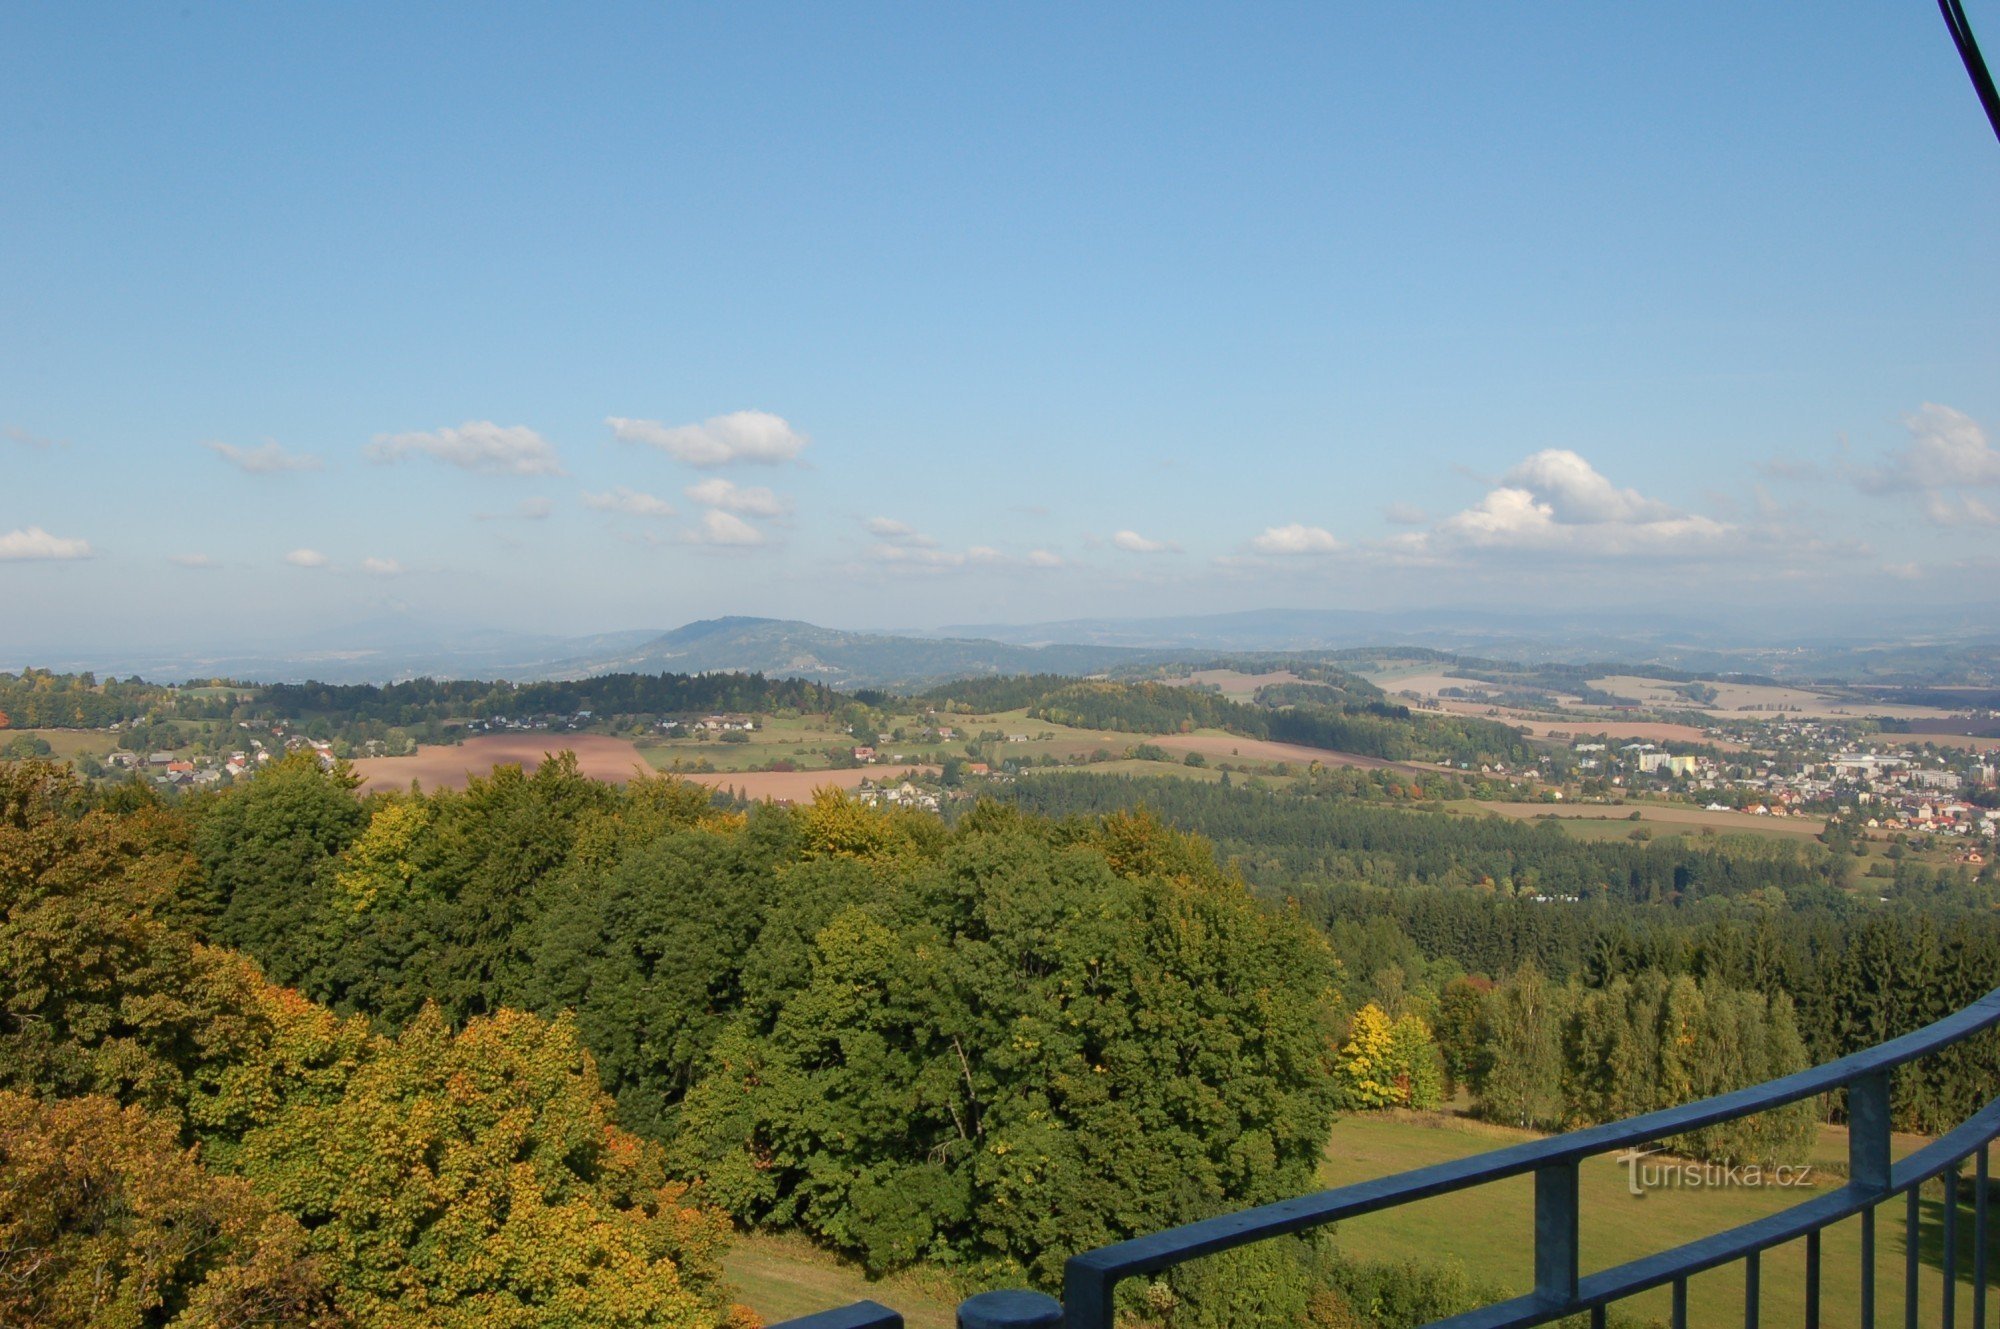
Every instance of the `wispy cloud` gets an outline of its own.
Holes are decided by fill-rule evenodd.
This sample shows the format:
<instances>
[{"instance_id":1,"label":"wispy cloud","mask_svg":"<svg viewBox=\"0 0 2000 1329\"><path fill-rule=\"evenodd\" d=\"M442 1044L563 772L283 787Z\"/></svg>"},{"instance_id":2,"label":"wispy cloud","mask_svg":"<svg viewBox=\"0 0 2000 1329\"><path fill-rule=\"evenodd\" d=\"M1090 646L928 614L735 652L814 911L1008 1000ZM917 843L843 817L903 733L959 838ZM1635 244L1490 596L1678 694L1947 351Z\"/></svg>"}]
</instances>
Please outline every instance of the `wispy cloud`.
<instances>
[{"instance_id":1,"label":"wispy cloud","mask_svg":"<svg viewBox=\"0 0 2000 1329\"><path fill-rule=\"evenodd\" d=\"M1866 493L1920 492L1926 520L1936 526L2000 525L2000 517L1989 503L1966 491L2000 486L2000 449L1996 449L1980 424L1962 412L1936 403L1926 403L1903 419L1910 440L1876 468L1852 473L1856 485Z\"/></svg>"},{"instance_id":2,"label":"wispy cloud","mask_svg":"<svg viewBox=\"0 0 2000 1329\"><path fill-rule=\"evenodd\" d=\"M687 465L709 468L739 463L775 465L795 461L810 440L781 417L764 411L745 410L712 417L699 423L668 426L657 420L611 417L606 420L617 440L655 447Z\"/></svg>"},{"instance_id":3,"label":"wispy cloud","mask_svg":"<svg viewBox=\"0 0 2000 1329\"><path fill-rule=\"evenodd\" d=\"M1389 503L1382 509L1384 518L1393 524L1412 526L1423 525L1429 521L1429 514L1422 508L1407 502L1398 501Z\"/></svg>"},{"instance_id":4,"label":"wispy cloud","mask_svg":"<svg viewBox=\"0 0 2000 1329\"><path fill-rule=\"evenodd\" d=\"M263 475L302 471L315 471L322 468L322 458L309 453L289 452L274 440L267 440L256 448L244 448L218 441L205 442L202 446L215 453L225 461L248 474Z\"/></svg>"},{"instance_id":5,"label":"wispy cloud","mask_svg":"<svg viewBox=\"0 0 2000 1329\"><path fill-rule=\"evenodd\" d=\"M589 509L634 517L658 519L676 516L676 509L666 501L651 494L620 486L610 491L598 493L585 492L582 496L583 505Z\"/></svg>"},{"instance_id":6,"label":"wispy cloud","mask_svg":"<svg viewBox=\"0 0 2000 1329\"><path fill-rule=\"evenodd\" d=\"M864 525L869 534L888 544L917 548L936 548L940 542L934 537L921 532L903 521L883 516L867 518Z\"/></svg>"},{"instance_id":7,"label":"wispy cloud","mask_svg":"<svg viewBox=\"0 0 2000 1329\"><path fill-rule=\"evenodd\" d=\"M942 549L932 544L884 541L869 546L864 553L870 562L886 569L896 569L908 572L938 572L956 569L993 569L1022 568L1046 570L1064 566L1064 559L1048 549L1034 549L1024 556L1016 557L990 545L973 545L961 550Z\"/></svg>"},{"instance_id":8,"label":"wispy cloud","mask_svg":"<svg viewBox=\"0 0 2000 1329\"><path fill-rule=\"evenodd\" d=\"M740 487L724 477L713 477L685 488L684 492L688 498L699 504L743 515L770 518L781 517L790 510L789 502L766 487Z\"/></svg>"},{"instance_id":9,"label":"wispy cloud","mask_svg":"<svg viewBox=\"0 0 2000 1329\"><path fill-rule=\"evenodd\" d=\"M1135 554L1159 554L1179 551L1179 546L1172 542L1148 538L1135 531L1127 529L1117 531L1110 542L1118 549Z\"/></svg>"},{"instance_id":10,"label":"wispy cloud","mask_svg":"<svg viewBox=\"0 0 2000 1329\"><path fill-rule=\"evenodd\" d=\"M37 525L0 534L0 561L71 561L91 558L94 552L87 539L58 537Z\"/></svg>"},{"instance_id":11,"label":"wispy cloud","mask_svg":"<svg viewBox=\"0 0 2000 1329\"><path fill-rule=\"evenodd\" d=\"M474 514L474 519L480 521L538 521L548 518L554 510L554 501L545 497L533 497L520 501L511 509L498 512L479 512Z\"/></svg>"},{"instance_id":12,"label":"wispy cloud","mask_svg":"<svg viewBox=\"0 0 2000 1329\"><path fill-rule=\"evenodd\" d=\"M378 462L396 462L413 455L424 456L475 473L524 476L565 474L555 447L535 431L525 426L500 426L490 421L469 421L456 428L442 428L434 431L379 435L363 449L366 456Z\"/></svg>"},{"instance_id":13,"label":"wispy cloud","mask_svg":"<svg viewBox=\"0 0 2000 1329\"><path fill-rule=\"evenodd\" d=\"M9 441L34 450L46 450L58 447L65 448L69 446L68 441L52 438L34 433L16 424L8 424L0 431Z\"/></svg>"},{"instance_id":14,"label":"wispy cloud","mask_svg":"<svg viewBox=\"0 0 2000 1329\"><path fill-rule=\"evenodd\" d=\"M361 568L363 572L373 576L390 577L402 575L406 570L400 562L392 558L366 557L361 561Z\"/></svg>"},{"instance_id":15,"label":"wispy cloud","mask_svg":"<svg viewBox=\"0 0 2000 1329\"><path fill-rule=\"evenodd\" d=\"M316 569L325 568L330 562L327 556L320 552L309 548L297 548L283 555L283 562L290 566L307 569Z\"/></svg>"},{"instance_id":16,"label":"wispy cloud","mask_svg":"<svg viewBox=\"0 0 2000 1329\"><path fill-rule=\"evenodd\" d=\"M220 567L219 562L206 553L182 553L168 556L168 562L183 568L202 570L213 570Z\"/></svg>"}]
</instances>

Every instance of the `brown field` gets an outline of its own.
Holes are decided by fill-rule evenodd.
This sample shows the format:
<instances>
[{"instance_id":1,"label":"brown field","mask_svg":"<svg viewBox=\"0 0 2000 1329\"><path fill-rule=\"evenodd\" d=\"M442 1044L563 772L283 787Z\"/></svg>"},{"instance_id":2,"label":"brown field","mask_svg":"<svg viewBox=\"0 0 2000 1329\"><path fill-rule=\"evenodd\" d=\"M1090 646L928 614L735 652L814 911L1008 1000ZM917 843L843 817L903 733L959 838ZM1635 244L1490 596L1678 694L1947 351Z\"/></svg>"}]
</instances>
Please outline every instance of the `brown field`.
<instances>
[{"instance_id":1,"label":"brown field","mask_svg":"<svg viewBox=\"0 0 2000 1329\"><path fill-rule=\"evenodd\" d=\"M527 771L537 769L547 755L567 750L576 753L581 774L619 784L650 770L639 750L628 740L603 735L526 733L485 735L470 738L460 745L424 745L412 756L358 759L352 765L363 778L362 791L407 788L413 779L424 789L465 788L471 775L483 775L499 764L519 764Z\"/></svg>"},{"instance_id":2,"label":"brown field","mask_svg":"<svg viewBox=\"0 0 2000 1329\"><path fill-rule=\"evenodd\" d=\"M1928 743L1940 747L1958 748L1978 752L1989 752L2000 750L2000 737L1944 733L1924 733L1890 734L1885 733L1871 736L1862 740L1863 744L1870 747L1894 749Z\"/></svg>"},{"instance_id":3,"label":"brown field","mask_svg":"<svg viewBox=\"0 0 2000 1329\"><path fill-rule=\"evenodd\" d=\"M809 802L818 789L829 787L852 791L864 780L894 783L911 774L935 775L940 773L940 767L925 765L877 766L853 769L788 772L714 772L708 773L664 772L689 781L728 791L746 800L791 803Z\"/></svg>"},{"instance_id":4,"label":"brown field","mask_svg":"<svg viewBox=\"0 0 2000 1329\"><path fill-rule=\"evenodd\" d=\"M1519 819L1530 819L1550 815L1567 820L1598 820L1624 823L1636 812L1643 822L1658 825L1714 827L1719 830L1769 834L1777 833L1808 837L1824 832L1824 819L1808 817L1761 817L1731 811L1713 812L1699 808L1673 805L1635 804L1622 805L1479 801L1477 805L1484 810Z\"/></svg>"},{"instance_id":5,"label":"brown field","mask_svg":"<svg viewBox=\"0 0 2000 1329\"><path fill-rule=\"evenodd\" d=\"M1370 769L1392 768L1430 771L1435 768L1408 765L1383 759L1283 742L1245 738L1227 734L1191 734L1142 738L1138 740L1177 753L1199 752L1210 758L1234 758L1253 761L1304 763L1318 761L1325 766L1360 767Z\"/></svg>"}]
</instances>

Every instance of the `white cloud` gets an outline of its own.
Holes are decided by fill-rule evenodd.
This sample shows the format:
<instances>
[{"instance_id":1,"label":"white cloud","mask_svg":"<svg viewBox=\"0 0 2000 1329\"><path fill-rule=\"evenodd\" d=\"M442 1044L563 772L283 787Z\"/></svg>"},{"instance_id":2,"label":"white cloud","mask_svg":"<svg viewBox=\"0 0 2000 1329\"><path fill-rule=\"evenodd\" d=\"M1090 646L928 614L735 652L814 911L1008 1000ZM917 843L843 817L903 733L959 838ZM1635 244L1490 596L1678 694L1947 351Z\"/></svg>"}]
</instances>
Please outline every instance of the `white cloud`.
<instances>
[{"instance_id":1,"label":"white cloud","mask_svg":"<svg viewBox=\"0 0 2000 1329\"><path fill-rule=\"evenodd\" d=\"M1911 439L1906 447L1891 456L1885 466L1860 477L1864 488L1875 490L1912 489L1937 490L1954 487L2000 485L2000 450L1995 450L1981 425L1959 410L1927 402L1903 419Z\"/></svg>"},{"instance_id":2,"label":"white cloud","mask_svg":"<svg viewBox=\"0 0 2000 1329\"><path fill-rule=\"evenodd\" d=\"M322 460L314 454L288 452L274 440L267 440L256 448L243 448L222 442L207 442L201 445L221 457L228 463L249 474L271 474L322 469Z\"/></svg>"},{"instance_id":3,"label":"white cloud","mask_svg":"<svg viewBox=\"0 0 2000 1329\"><path fill-rule=\"evenodd\" d=\"M405 572L404 566L395 559L372 557L367 557L362 560L361 567L365 573L376 576L398 576Z\"/></svg>"},{"instance_id":4,"label":"white cloud","mask_svg":"<svg viewBox=\"0 0 2000 1329\"><path fill-rule=\"evenodd\" d=\"M1556 521L1567 525L1617 522L1632 523L1659 521L1673 516L1666 504L1646 499L1632 489L1618 489L1576 452L1560 449L1546 449L1531 456L1507 473L1502 484L1532 492L1548 505Z\"/></svg>"},{"instance_id":5,"label":"white cloud","mask_svg":"<svg viewBox=\"0 0 2000 1329\"><path fill-rule=\"evenodd\" d=\"M656 447L684 464L707 468L737 463L780 464L795 460L810 440L781 417L763 411L743 410L712 417L700 423L669 426L654 420L608 417L607 422L618 440Z\"/></svg>"},{"instance_id":6,"label":"white cloud","mask_svg":"<svg viewBox=\"0 0 2000 1329\"><path fill-rule=\"evenodd\" d=\"M1132 530L1119 530L1112 538L1112 543L1116 548L1128 552L1140 554L1152 554L1168 552L1178 552L1178 546L1170 542L1150 539Z\"/></svg>"},{"instance_id":7,"label":"white cloud","mask_svg":"<svg viewBox=\"0 0 2000 1329\"><path fill-rule=\"evenodd\" d=\"M1268 528L1251 541L1251 547L1260 553L1282 555L1299 555L1333 553L1341 549L1343 543L1323 528L1294 523L1285 526Z\"/></svg>"},{"instance_id":8,"label":"white cloud","mask_svg":"<svg viewBox=\"0 0 2000 1329\"><path fill-rule=\"evenodd\" d=\"M183 553L169 556L168 561L182 568L208 570L217 569L221 565L212 557L204 553Z\"/></svg>"},{"instance_id":9,"label":"white cloud","mask_svg":"<svg viewBox=\"0 0 2000 1329\"><path fill-rule=\"evenodd\" d=\"M1738 533L1736 528L1704 516L1685 514L1629 489L1618 489L1579 455L1565 450L1545 450L1517 465L1475 505L1439 522L1430 532L1414 533L1398 541L1396 553L1429 553L1435 544L1485 550L1553 551L1602 556L1633 554L1667 555L1708 551Z\"/></svg>"},{"instance_id":10,"label":"white cloud","mask_svg":"<svg viewBox=\"0 0 2000 1329\"><path fill-rule=\"evenodd\" d=\"M546 519L554 510L553 501L545 497L532 497L521 501L512 509L502 512L480 512L473 515L476 521L500 521L517 520L530 521Z\"/></svg>"},{"instance_id":11,"label":"white cloud","mask_svg":"<svg viewBox=\"0 0 2000 1329\"><path fill-rule=\"evenodd\" d=\"M1383 510L1384 517L1393 524L1413 526L1426 524L1429 519L1428 513L1420 507L1406 502L1399 501L1388 504Z\"/></svg>"},{"instance_id":12,"label":"white cloud","mask_svg":"<svg viewBox=\"0 0 2000 1329\"><path fill-rule=\"evenodd\" d=\"M1884 564L1881 570L1887 575L1898 580L1913 581L1921 579L1923 575L1923 569L1916 561Z\"/></svg>"},{"instance_id":13,"label":"white cloud","mask_svg":"<svg viewBox=\"0 0 2000 1329\"><path fill-rule=\"evenodd\" d=\"M689 499L706 506L744 515L771 518L782 516L789 510L789 502L768 488L739 486L726 478L714 477L685 488L684 492Z\"/></svg>"},{"instance_id":14,"label":"white cloud","mask_svg":"<svg viewBox=\"0 0 2000 1329\"><path fill-rule=\"evenodd\" d=\"M290 566L313 569L327 567L329 560L326 555L310 548L299 548L289 552L283 557L283 561Z\"/></svg>"},{"instance_id":15,"label":"white cloud","mask_svg":"<svg viewBox=\"0 0 2000 1329\"><path fill-rule=\"evenodd\" d=\"M0 536L0 561L65 561L93 558L93 550L86 539L58 537L36 525L22 529L17 529Z\"/></svg>"},{"instance_id":16,"label":"white cloud","mask_svg":"<svg viewBox=\"0 0 2000 1329\"><path fill-rule=\"evenodd\" d=\"M691 543L720 547L751 547L766 543L765 534L733 514L716 509L709 509L704 514L700 523L686 534L685 539Z\"/></svg>"},{"instance_id":17,"label":"white cloud","mask_svg":"<svg viewBox=\"0 0 2000 1329\"><path fill-rule=\"evenodd\" d=\"M1064 565L1064 560L1054 552L1044 549L1036 549L1029 552L1025 560L1028 566L1036 568L1056 568Z\"/></svg>"},{"instance_id":18,"label":"white cloud","mask_svg":"<svg viewBox=\"0 0 2000 1329\"><path fill-rule=\"evenodd\" d=\"M533 429L523 426L500 426L490 421L469 421L456 428L442 428L435 431L379 435L363 449L366 456L378 462L395 462L415 453L472 472L507 475L564 475L556 449Z\"/></svg>"},{"instance_id":19,"label":"white cloud","mask_svg":"<svg viewBox=\"0 0 2000 1329\"><path fill-rule=\"evenodd\" d=\"M676 515L676 510L664 500L650 494L621 486L607 492L597 493L585 492L582 496L583 505L589 509L643 518L669 518Z\"/></svg>"}]
</instances>

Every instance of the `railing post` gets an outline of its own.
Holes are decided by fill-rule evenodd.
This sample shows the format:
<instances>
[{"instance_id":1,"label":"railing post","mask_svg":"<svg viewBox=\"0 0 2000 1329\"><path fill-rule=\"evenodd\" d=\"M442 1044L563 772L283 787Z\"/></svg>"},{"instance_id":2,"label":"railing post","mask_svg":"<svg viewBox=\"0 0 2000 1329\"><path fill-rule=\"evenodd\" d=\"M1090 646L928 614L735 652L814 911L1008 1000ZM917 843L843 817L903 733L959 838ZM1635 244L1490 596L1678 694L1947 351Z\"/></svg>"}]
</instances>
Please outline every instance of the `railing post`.
<instances>
[{"instance_id":1,"label":"railing post","mask_svg":"<svg viewBox=\"0 0 2000 1329\"><path fill-rule=\"evenodd\" d=\"M1890 1072L1883 1070L1862 1075L1848 1086L1849 1168L1851 1185L1861 1194L1887 1195L1891 1184Z\"/></svg>"},{"instance_id":2,"label":"railing post","mask_svg":"<svg viewBox=\"0 0 2000 1329\"><path fill-rule=\"evenodd\" d=\"M958 1306L956 1320L958 1329L1063 1329L1064 1306L1054 1298L1038 1292L1023 1290L997 1290L977 1294L962 1301Z\"/></svg>"},{"instance_id":3,"label":"railing post","mask_svg":"<svg viewBox=\"0 0 2000 1329\"><path fill-rule=\"evenodd\" d=\"M1578 1237L1579 1231L1578 1160L1571 1159L1542 1165L1535 1170L1535 1286L1537 1295L1551 1305L1568 1306L1576 1299L1579 1277Z\"/></svg>"},{"instance_id":4,"label":"railing post","mask_svg":"<svg viewBox=\"0 0 2000 1329\"><path fill-rule=\"evenodd\" d=\"M1064 1268L1063 1301L1066 1329L1115 1329L1115 1308L1113 1294L1117 1280L1103 1269L1092 1252L1068 1258Z\"/></svg>"}]
</instances>

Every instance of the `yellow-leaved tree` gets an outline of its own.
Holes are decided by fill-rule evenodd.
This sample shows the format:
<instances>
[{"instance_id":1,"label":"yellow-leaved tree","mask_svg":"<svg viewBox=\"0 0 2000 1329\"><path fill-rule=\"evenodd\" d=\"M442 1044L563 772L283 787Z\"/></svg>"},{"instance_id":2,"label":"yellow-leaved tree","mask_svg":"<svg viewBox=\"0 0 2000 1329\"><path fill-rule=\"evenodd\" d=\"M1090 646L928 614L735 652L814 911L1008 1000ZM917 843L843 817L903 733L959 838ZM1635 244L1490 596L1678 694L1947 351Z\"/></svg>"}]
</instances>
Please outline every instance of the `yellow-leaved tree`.
<instances>
[{"instance_id":1,"label":"yellow-leaved tree","mask_svg":"<svg viewBox=\"0 0 2000 1329\"><path fill-rule=\"evenodd\" d=\"M1336 1064L1337 1075L1343 1087L1348 1106L1359 1109L1371 1109L1395 1105L1399 1100L1393 1057L1392 1024L1385 1012L1372 1001L1359 1008L1353 1017L1347 1039L1340 1048Z\"/></svg>"},{"instance_id":2,"label":"yellow-leaved tree","mask_svg":"<svg viewBox=\"0 0 2000 1329\"><path fill-rule=\"evenodd\" d=\"M612 1126L593 1066L566 1018L551 1021L509 1010L455 1031L430 1006L394 1040L375 1039L339 1095L295 1096L245 1133L235 1165L257 1188L303 1219L338 1281L342 1308L361 1326L485 1329L504 1327L712 1326L723 1312L716 1299L727 1224L666 1179L658 1149ZM314 1027L305 1040L340 1040L341 1028L304 1009L298 1018Z\"/></svg>"}]
</instances>

